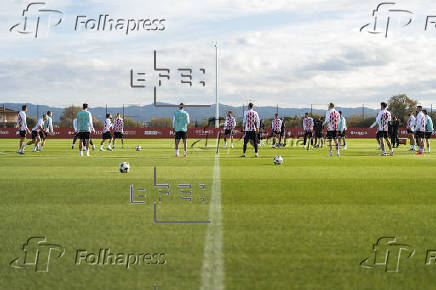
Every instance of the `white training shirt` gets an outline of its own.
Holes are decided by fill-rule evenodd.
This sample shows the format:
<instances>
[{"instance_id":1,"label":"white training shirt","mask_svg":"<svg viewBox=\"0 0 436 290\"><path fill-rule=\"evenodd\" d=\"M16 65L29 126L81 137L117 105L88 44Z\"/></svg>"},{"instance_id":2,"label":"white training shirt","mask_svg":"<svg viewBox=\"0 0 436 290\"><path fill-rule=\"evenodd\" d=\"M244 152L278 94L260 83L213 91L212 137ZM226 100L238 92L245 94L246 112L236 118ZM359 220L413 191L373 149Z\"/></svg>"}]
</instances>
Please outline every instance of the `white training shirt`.
<instances>
[{"instance_id":1,"label":"white training shirt","mask_svg":"<svg viewBox=\"0 0 436 290\"><path fill-rule=\"evenodd\" d=\"M235 128L236 126L236 122L235 117L232 116L232 117L227 116L226 118L225 127L226 130L231 130Z\"/></svg>"},{"instance_id":2,"label":"white training shirt","mask_svg":"<svg viewBox=\"0 0 436 290\"><path fill-rule=\"evenodd\" d=\"M303 129L306 131L312 131L314 126L314 123L313 118L309 117L305 117L307 118L304 118L303 123Z\"/></svg>"},{"instance_id":3,"label":"white training shirt","mask_svg":"<svg viewBox=\"0 0 436 290\"><path fill-rule=\"evenodd\" d=\"M39 132L42 127L43 129L43 125L44 121L43 118L40 118L34 128L32 128L32 131L36 131Z\"/></svg>"},{"instance_id":4,"label":"white training shirt","mask_svg":"<svg viewBox=\"0 0 436 290\"><path fill-rule=\"evenodd\" d=\"M415 131L415 124L416 118L412 115L411 115L408 120L407 123L407 129L413 131Z\"/></svg>"},{"instance_id":5,"label":"white training shirt","mask_svg":"<svg viewBox=\"0 0 436 290\"><path fill-rule=\"evenodd\" d=\"M389 123L391 120L391 113L385 109L384 110L380 110L376 118L376 120L371 126L371 128L374 128L377 124L378 126L378 131L388 131L388 127Z\"/></svg>"},{"instance_id":6,"label":"white training shirt","mask_svg":"<svg viewBox=\"0 0 436 290\"><path fill-rule=\"evenodd\" d=\"M24 111L20 111L18 115L17 124L17 128L18 126L19 131L26 131L27 127L27 117L25 112Z\"/></svg>"},{"instance_id":7,"label":"white training shirt","mask_svg":"<svg viewBox=\"0 0 436 290\"><path fill-rule=\"evenodd\" d=\"M123 133L124 126L124 122L122 118L121 117L117 117L114 122L113 127L115 132L118 132Z\"/></svg>"},{"instance_id":8,"label":"white training shirt","mask_svg":"<svg viewBox=\"0 0 436 290\"><path fill-rule=\"evenodd\" d=\"M425 132L426 130L426 119L425 115L422 111L418 113L415 122L415 131Z\"/></svg>"},{"instance_id":9,"label":"white training shirt","mask_svg":"<svg viewBox=\"0 0 436 290\"><path fill-rule=\"evenodd\" d=\"M246 131L255 131L257 127L258 129L260 126L260 120L257 112L252 109L246 111L244 115L243 122L245 130Z\"/></svg>"},{"instance_id":10,"label":"white training shirt","mask_svg":"<svg viewBox=\"0 0 436 290\"><path fill-rule=\"evenodd\" d=\"M73 121L73 124L74 132L78 132L77 127L77 118L76 117Z\"/></svg>"},{"instance_id":11,"label":"white training shirt","mask_svg":"<svg viewBox=\"0 0 436 290\"><path fill-rule=\"evenodd\" d=\"M93 123L93 118L91 112L89 112L89 124L91 132L95 131L94 130Z\"/></svg>"},{"instance_id":12,"label":"white training shirt","mask_svg":"<svg viewBox=\"0 0 436 290\"><path fill-rule=\"evenodd\" d=\"M105 121L104 126L103 133L107 133L106 132L110 131L111 127L112 127L112 123L110 118L107 118Z\"/></svg>"},{"instance_id":13,"label":"white training shirt","mask_svg":"<svg viewBox=\"0 0 436 290\"><path fill-rule=\"evenodd\" d=\"M282 120L278 118L274 118L276 119L273 119L272 124L272 130L276 132L280 132L281 131L282 121Z\"/></svg>"},{"instance_id":14,"label":"white training shirt","mask_svg":"<svg viewBox=\"0 0 436 290\"><path fill-rule=\"evenodd\" d=\"M323 124L323 125L328 124L328 131L337 131L338 126L340 119L340 114L333 108L331 109L329 109L326 113L325 120Z\"/></svg>"}]
</instances>

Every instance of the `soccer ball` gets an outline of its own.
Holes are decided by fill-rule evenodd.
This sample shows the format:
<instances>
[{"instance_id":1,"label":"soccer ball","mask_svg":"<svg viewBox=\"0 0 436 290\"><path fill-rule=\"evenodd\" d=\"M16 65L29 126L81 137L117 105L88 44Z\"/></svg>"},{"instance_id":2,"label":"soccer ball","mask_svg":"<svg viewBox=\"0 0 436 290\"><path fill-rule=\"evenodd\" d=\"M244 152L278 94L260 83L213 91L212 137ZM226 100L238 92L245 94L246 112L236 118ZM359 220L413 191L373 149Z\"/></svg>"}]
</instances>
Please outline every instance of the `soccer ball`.
<instances>
[{"instance_id":1,"label":"soccer ball","mask_svg":"<svg viewBox=\"0 0 436 290\"><path fill-rule=\"evenodd\" d=\"M141 151L142 149L140 145L137 145L136 147L136 151Z\"/></svg>"},{"instance_id":2,"label":"soccer ball","mask_svg":"<svg viewBox=\"0 0 436 290\"><path fill-rule=\"evenodd\" d=\"M129 163L125 162L121 162L123 163L120 163L119 168L120 172L123 173L128 173L130 169L130 167Z\"/></svg>"},{"instance_id":3,"label":"soccer ball","mask_svg":"<svg viewBox=\"0 0 436 290\"><path fill-rule=\"evenodd\" d=\"M283 162L283 158L280 156L275 156L274 159L274 164L277 165L281 165Z\"/></svg>"}]
</instances>

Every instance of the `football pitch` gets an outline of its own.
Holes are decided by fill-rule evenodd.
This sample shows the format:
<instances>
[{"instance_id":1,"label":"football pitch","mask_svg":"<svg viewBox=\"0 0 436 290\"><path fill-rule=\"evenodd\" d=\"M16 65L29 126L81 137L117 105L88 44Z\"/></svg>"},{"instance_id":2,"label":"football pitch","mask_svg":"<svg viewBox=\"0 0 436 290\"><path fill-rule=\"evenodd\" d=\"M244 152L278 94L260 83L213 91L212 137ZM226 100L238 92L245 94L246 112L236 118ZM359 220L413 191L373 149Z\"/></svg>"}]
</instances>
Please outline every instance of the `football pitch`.
<instances>
[{"instance_id":1,"label":"football pitch","mask_svg":"<svg viewBox=\"0 0 436 290\"><path fill-rule=\"evenodd\" d=\"M201 143L189 150L187 158L175 158L172 140L126 140L126 149L117 148L112 152L91 151L91 157L80 157L77 149L71 150L71 140L49 139L43 152L33 153L27 147L25 156L16 154L18 140L1 139L0 144L0 214L2 222L0 260L0 289L299 289L434 289L436 246L435 214L436 196L436 155L415 156L405 145L395 150L395 156L378 156L375 140L348 140L348 150L343 150L341 157L328 157L326 148L307 151L301 146L280 148L260 147L259 158L254 158L253 148L249 146L246 158L240 158L243 142L237 142L234 149L221 148L217 157L214 139L206 149ZM118 166L123 160L131 165L130 172L126 174L119 173ZM284 160L283 165L273 165L273 158L280 154ZM142 151L135 151L135 145L141 145Z\"/></svg>"}]
</instances>

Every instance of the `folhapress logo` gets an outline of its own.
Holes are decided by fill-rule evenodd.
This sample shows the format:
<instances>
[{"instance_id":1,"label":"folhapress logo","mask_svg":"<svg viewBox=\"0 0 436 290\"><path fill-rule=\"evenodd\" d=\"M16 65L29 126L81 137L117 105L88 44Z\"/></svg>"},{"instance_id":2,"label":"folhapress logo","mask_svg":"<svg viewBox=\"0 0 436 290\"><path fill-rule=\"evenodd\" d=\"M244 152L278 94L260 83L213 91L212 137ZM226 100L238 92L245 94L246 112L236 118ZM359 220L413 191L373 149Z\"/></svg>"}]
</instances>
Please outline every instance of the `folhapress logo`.
<instances>
[{"instance_id":1,"label":"folhapress logo","mask_svg":"<svg viewBox=\"0 0 436 290\"><path fill-rule=\"evenodd\" d=\"M159 252L124 253L115 253L110 250L110 248L103 248L96 251L90 251L83 249L78 249L76 252L75 264L78 265L87 264L85 265L100 266L114 265L123 266L127 270L134 265L162 265L166 264L166 254Z\"/></svg>"},{"instance_id":2,"label":"folhapress logo","mask_svg":"<svg viewBox=\"0 0 436 290\"><path fill-rule=\"evenodd\" d=\"M29 269L33 268L35 272L48 272L49 268L49 264L52 258L60 258L65 254L65 249L61 245L49 243L47 242L45 237L30 237L27 241L22 247L23 255L16 258L11 261L9 265L13 268L18 269Z\"/></svg>"},{"instance_id":3,"label":"folhapress logo","mask_svg":"<svg viewBox=\"0 0 436 290\"><path fill-rule=\"evenodd\" d=\"M47 9L44 7L46 3L44 2L32 2L23 10L22 15L22 21L12 26L10 29L11 32L16 32L22 34L30 34L37 38L42 33L48 35L49 30L53 27L60 25L63 19L63 12L59 11L60 10Z\"/></svg>"},{"instance_id":4,"label":"folhapress logo","mask_svg":"<svg viewBox=\"0 0 436 290\"><path fill-rule=\"evenodd\" d=\"M161 18L114 18L107 14L100 14L97 16L88 17L87 15L77 15L73 17L74 21L71 25L71 29L75 32L85 31L92 32L110 32L115 31L122 32L126 35L141 31L164 31L166 28L165 23L167 19ZM45 8L46 2L32 2L26 6L22 13L22 20L10 28L10 32L16 32L21 34L32 35L35 39L43 35L48 36L49 31L63 22L64 16L63 12L59 10L49 9Z\"/></svg>"},{"instance_id":5,"label":"folhapress logo","mask_svg":"<svg viewBox=\"0 0 436 290\"><path fill-rule=\"evenodd\" d=\"M360 263L361 267L366 268L370 268L383 267L386 272L399 272L400 260L406 260L412 257L415 253L415 249L407 244L403 244L397 243L395 237L380 237L377 241L373 246L373 253L370 257L365 259Z\"/></svg>"}]
</instances>

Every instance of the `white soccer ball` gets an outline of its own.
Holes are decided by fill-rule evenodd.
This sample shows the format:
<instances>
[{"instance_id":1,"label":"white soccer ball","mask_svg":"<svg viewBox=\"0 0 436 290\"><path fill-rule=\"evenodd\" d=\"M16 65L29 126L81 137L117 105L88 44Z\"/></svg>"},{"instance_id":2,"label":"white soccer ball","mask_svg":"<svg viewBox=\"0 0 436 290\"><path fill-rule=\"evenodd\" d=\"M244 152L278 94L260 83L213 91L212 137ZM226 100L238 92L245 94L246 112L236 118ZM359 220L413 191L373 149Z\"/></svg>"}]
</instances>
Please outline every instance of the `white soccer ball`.
<instances>
[{"instance_id":1,"label":"white soccer ball","mask_svg":"<svg viewBox=\"0 0 436 290\"><path fill-rule=\"evenodd\" d=\"M139 145L136 146L136 151L141 151L142 149L143 148Z\"/></svg>"},{"instance_id":2,"label":"white soccer ball","mask_svg":"<svg viewBox=\"0 0 436 290\"><path fill-rule=\"evenodd\" d=\"M120 172L123 173L128 173L130 169L130 167L129 163L125 162L121 162L123 163L120 163L119 168Z\"/></svg>"},{"instance_id":3,"label":"white soccer ball","mask_svg":"<svg viewBox=\"0 0 436 290\"><path fill-rule=\"evenodd\" d=\"M283 162L283 158L280 156L275 156L274 159L274 164L277 165L281 165Z\"/></svg>"}]
</instances>

